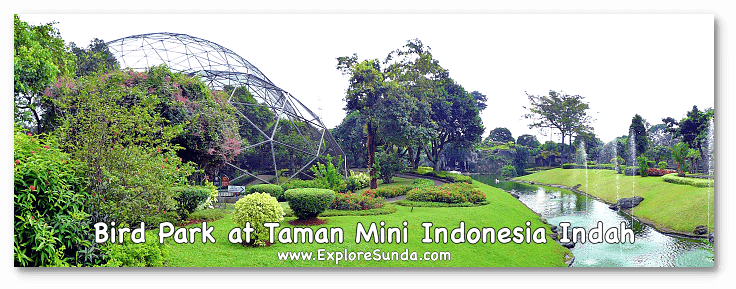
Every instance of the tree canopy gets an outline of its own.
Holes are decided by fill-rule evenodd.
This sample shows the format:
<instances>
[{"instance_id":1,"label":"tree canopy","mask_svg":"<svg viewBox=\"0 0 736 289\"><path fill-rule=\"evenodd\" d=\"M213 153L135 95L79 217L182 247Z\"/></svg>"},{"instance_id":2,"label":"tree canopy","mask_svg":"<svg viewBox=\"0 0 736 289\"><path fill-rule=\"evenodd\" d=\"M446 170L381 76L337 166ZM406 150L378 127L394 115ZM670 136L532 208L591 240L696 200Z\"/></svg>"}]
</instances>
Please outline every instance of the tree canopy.
<instances>
[{"instance_id":1,"label":"tree canopy","mask_svg":"<svg viewBox=\"0 0 736 289\"><path fill-rule=\"evenodd\" d=\"M533 95L527 94L530 103L529 107L523 107L529 111L523 118L530 120L529 128L536 128L545 133L550 129L554 129L560 132L563 145L566 138L569 138L569 144L572 144L572 137L577 134L584 132L590 131L593 118L586 113L590 106L583 101L584 97L577 95L570 95L551 90L548 95ZM564 162L566 159L564 149L562 154Z\"/></svg>"},{"instance_id":2,"label":"tree canopy","mask_svg":"<svg viewBox=\"0 0 736 289\"><path fill-rule=\"evenodd\" d=\"M506 143L511 142L515 142L511 132L507 128L503 127L498 127L490 131L489 135L486 139L486 141L494 141Z\"/></svg>"}]
</instances>

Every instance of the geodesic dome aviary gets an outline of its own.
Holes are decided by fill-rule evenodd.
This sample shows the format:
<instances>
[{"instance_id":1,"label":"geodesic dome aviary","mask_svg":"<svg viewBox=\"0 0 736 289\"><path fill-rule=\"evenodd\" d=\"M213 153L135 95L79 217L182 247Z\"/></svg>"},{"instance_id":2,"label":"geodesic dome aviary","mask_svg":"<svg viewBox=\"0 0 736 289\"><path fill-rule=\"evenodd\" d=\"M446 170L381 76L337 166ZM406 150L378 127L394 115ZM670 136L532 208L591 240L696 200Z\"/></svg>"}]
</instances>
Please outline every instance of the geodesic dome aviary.
<instances>
[{"instance_id":1,"label":"geodesic dome aviary","mask_svg":"<svg viewBox=\"0 0 736 289\"><path fill-rule=\"evenodd\" d=\"M289 170L289 179L305 173L313 163L327 154L343 160L345 155L326 127L318 117L295 97L272 83L259 69L233 51L210 41L184 34L170 33L163 32L137 35L121 38L107 43L109 50L119 61L121 68L144 71L153 66L164 64L174 71L181 72L193 77L200 77L212 90L227 91L230 95L228 103L236 108L238 115L246 120L247 130L253 131L247 145L241 148L240 154L258 155L267 161L256 164L247 162L240 163L226 162L231 179L259 179L264 182L269 182L265 175L278 175L280 171ZM239 88L247 88L255 101L244 101L235 95ZM253 111L268 111L269 120L255 120ZM346 172L344 161L341 171ZM279 183L277 177L271 183Z\"/></svg>"}]
</instances>

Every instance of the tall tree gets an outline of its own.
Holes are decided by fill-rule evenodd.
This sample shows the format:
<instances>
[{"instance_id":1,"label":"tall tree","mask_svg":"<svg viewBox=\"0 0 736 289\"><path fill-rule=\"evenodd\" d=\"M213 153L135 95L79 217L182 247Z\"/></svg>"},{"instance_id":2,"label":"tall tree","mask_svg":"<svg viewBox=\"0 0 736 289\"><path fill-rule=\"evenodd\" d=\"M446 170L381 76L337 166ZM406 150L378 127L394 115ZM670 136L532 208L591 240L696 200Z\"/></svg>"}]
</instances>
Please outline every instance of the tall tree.
<instances>
[{"instance_id":1,"label":"tall tree","mask_svg":"<svg viewBox=\"0 0 736 289\"><path fill-rule=\"evenodd\" d=\"M471 92L471 94L476 101L477 103L477 107L479 112L481 112L487 108L487 103L486 105L487 97L487 96L477 91L475 91Z\"/></svg>"},{"instance_id":2,"label":"tall tree","mask_svg":"<svg viewBox=\"0 0 736 289\"><path fill-rule=\"evenodd\" d=\"M474 143L480 141L482 135L485 129L479 116L475 100L470 94L465 91L463 87L453 82L445 84L440 94L435 95L430 99L432 106L432 112L431 121L437 124L436 130L436 134L424 148L428 159L434 164L436 170L440 170L440 155L446 144L451 143L461 144L464 143Z\"/></svg>"},{"instance_id":3,"label":"tall tree","mask_svg":"<svg viewBox=\"0 0 736 289\"><path fill-rule=\"evenodd\" d=\"M120 67L118 62L104 41L95 37L86 49L78 47L73 41L69 44L71 51L76 56L76 64L77 68L76 73L77 76L85 76L97 73L102 73L111 72L119 69Z\"/></svg>"},{"instance_id":4,"label":"tall tree","mask_svg":"<svg viewBox=\"0 0 736 289\"><path fill-rule=\"evenodd\" d=\"M635 147L636 155L639 156L643 155L646 151L648 147L648 142L647 129L645 125L645 120L638 114L634 114L636 115L632 118L632 122L629 128L630 133L632 133L634 138Z\"/></svg>"},{"instance_id":5,"label":"tall tree","mask_svg":"<svg viewBox=\"0 0 736 289\"><path fill-rule=\"evenodd\" d=\"M511 142L515 142L515 141L511 133L507 128L503 127L498 127L490 131L489 135L486 139L486 141L493 141L506 143Z\"/></svg>"},{"instance_id":6,"label":"tall tree","mask_svg":"<svg viewBox=\"0 0 736 289\"><path fill-rule=\"evenodd\" d=\"M47 109L43 106L51 101L43 95L48 93L47 89L53 84L57 83L60 77L70 77L74 75L75 67L73 57L60 35L53 22L44 25L34 26L20 20L19 16L14 14L14 119L30 129L39 132L45 132L42 123L42 118Z\"/></svg>"},{"instance_id":7,"label":"tall tree","mask_svg":"<svg viewBox=\"0 0 736 289\"><path fill-rule=\"evenodd\" d=\"M529 107L523 106L530 112L523 117L532 121L528 128L536 128L541 129L544 134L547 129L555 129L560 131L562 144L569 137L569 144L572 145L572 137L577 134L588 131L593 120L586 112L589 108L588 104L583 102L584 98L578 95L571 95L550 91L548 96L542 95L536 96L527 94L530 103ZM563 162L566 162L566 154L563 148L562 156Z\"/></svg>"},{"instance_id":8,"label":"tall tree","mask_svg":"<svg viewBox=\"0 0 736 289\"><path fill-rule=\"evenodd\" d=\"M536 136L528 134L525 134L518 137L516 142L518 146L519 145L526 146L532 148L536 148L540 146L540 142L537 140Z\"/></svg>"},{"instance_id":9,"label":"tall tree","mask_svg":"<svg viewBox=\"0 0 736 289\"><path fill-rule=\"evenodd\" d=\"M693 106L692 110L687 113L687 116L678 122L674 118L670 117L662 119L666 126L668 132L673 133L674 137L681 137L683 142L687 144L691 148L695 149L700 153L701 159L705 160L707 134L709 122L714 116L714 112L712 108L704 111L700 111L697 106ZM703 171L707 171L707 162L703 162Z\"/></svg>"},{"instance_id":10,"label":"tall tree","mask_svg":"<svg viewBox=\"0 0 736 289\"><path fill-rule=\"evenodd\" d=\"M341 57L337 58L338 62L337 67L343 74L350 76L349 85L344 99L347 103L345 110L349 113L359 110L365 119L366 145L368 153L368 166L370 170L371 182L371 189L377 188L377 178L375 170L372 169L375 162L375 155L379 140L378 131L381 107L391 87L390 80L387 79L386 75L381 69L378 59L358 61L357 54L353 54L353 56Z\"/></svg>"}]
</instances>

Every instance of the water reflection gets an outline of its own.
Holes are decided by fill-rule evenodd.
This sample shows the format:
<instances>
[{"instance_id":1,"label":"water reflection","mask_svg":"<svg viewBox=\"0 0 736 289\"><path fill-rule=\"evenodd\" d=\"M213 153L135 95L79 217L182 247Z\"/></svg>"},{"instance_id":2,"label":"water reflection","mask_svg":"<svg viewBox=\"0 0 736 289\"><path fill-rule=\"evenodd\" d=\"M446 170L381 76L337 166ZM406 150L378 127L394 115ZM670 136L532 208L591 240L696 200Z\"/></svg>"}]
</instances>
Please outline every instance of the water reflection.
<instances>
[{"instance_id":1,"label":"water reflection","mask_svg":"<svg viewBox=\"0 0 736 289\"><path fill-rule=\"evenodd\" d=\"M684 238L665 235L625 214L609 209L607 204L570 191L552 187L530 185L512 182L505 182L495 183L497 176L487 175L479 175L472 178L492 186L516 193L521 201L534 211L547 219L551 225L557 225L561 222L569 222L571 227L584 227L587 231L597 226L597 222L603 221L603 232L612 227L619 227L620 222L624 222L626 227L634 231L635 237L634 243L614 244L603 243L595 244L578 242L572 251L576 258L574 266L581 267L713 267L711 247L707 241L699 239Z\"/></svg>"}]
</instances>

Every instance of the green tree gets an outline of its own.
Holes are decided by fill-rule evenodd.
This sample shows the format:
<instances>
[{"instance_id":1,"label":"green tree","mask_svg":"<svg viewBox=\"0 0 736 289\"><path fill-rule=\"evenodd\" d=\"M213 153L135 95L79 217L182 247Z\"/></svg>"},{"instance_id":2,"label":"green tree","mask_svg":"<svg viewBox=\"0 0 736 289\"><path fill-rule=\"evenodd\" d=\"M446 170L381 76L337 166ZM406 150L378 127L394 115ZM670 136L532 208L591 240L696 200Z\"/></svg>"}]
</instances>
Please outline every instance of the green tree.
<instances>
[{"instance_id":1,"label":"green tree","mask_svg":"<svg viewBox=\"0 0 736 289\"><path fill-rule=\"evenodd\" d=\"M529 107L523 106L530 112L523 117L532 121L528 128L536 128L540 129L544 132L549 129L555 129L560 131L561 137L561 142L564 144L566 138L569 138L569 144L572 145L572 137L577 134L588 131L593 120L586 112L589 108L588 104L584 102L583 96L565 94L554 91L550 91L548 96L542 95L536 96L527 94L530 103ZM563 148L562 157L564 163L567 158Z\"/></svg>"},{"instance_id":2,"label":"green tree","mask_svg":"<svg viewBox=\"0 0 736 289\"><path fill-rule=\"evenodd\" d=\"M511 133L507 128L503 127L498 127L490 131L489 135L486 139L486 141L494 141L506 143L511 142L515 142L515 141Z\"/></svg>"},{"instance_id":3,"label":"green tree","mask_svg":"<svg viewBox=\"0 0 736 289\"><path fill-rule=\"evenodd\" d=\"M477 102L477 106L479 113L486 109L487 107L486 100L487 102L487 96L477 91L474 91L470 93L476 101Z\"/></svg>"},{"instance_id":4,"label":"green tree","mask_svg":"<svg viewBox=\"0 0 736 289\"><path fill-rule=\"evenodd\" d=\"M516 143L518 145L526 146L532 148L536 148L540 146L540 142L537 140L536 136L528 134L525 134L518 137Z\"/></svg>"},{"instance_id":5,"label":"green tree","mask_svg":"<svg viewBox=\"0 0 736 289\"><path fill-rule=\"evenodd\" d=\"M636 155L639 156L643 155L646 151L648 147L648 142L647 129L645 125L645 121L638 113L632 118L632 122L628 130L633 134L635 146Z\"/></svg>"},{"instance_id":6,"label":"green tree","mask_svg":"<svg viewBox=\"0 0 736 289\"><path fill-rule=\"evenodd\" d=\"M330 131L336 141L345 152L347 157L348 167L360 167L365 168L367 160L367 152L365 147L366 137L364 132L365 122L365 118L360 115L360 111L354 111L346 115L339 126Z\"/></svg>"},{"instance_id":7,"label":"green tree","mask_svg":"<svg viewBox=\"0 0 736 289\"><path fill-rule=\"evenodd\" d=\"M50 100L46 95L50 86L55 83L59 82L59 78L63 78L73 76L75 71L75 65L73 56L65 45L53 23L38 26L34 26L20 20L19 16L14 14L14 119L28 128L37 132L46 131L42 124L42 120Z\"/></svg>"},{"instance_id":8,"label":"green tree","mask_svg":"<svg viewBox=\"0 0 736 289\"><path fill-rule=\"evenodd\" d=\"M446 83L440 93L430 98L432 109L431 121L437 125L435 131L434 135L424 148L428 159L434 164L434 169L440 171L440 155L446 144L451 143L472 143L479 142L485 129L479 116L475 101L471 95L465 91L463 87L453 81L452 83Z\"/></svg>"},{"instance_id":9,"label":"green tree","mask_svg":"<svg viewBox=\"0 0 736 289\"><path fill-rule=\"evenodd\" d=\"M345 109L349 113L359 110L365 119L366 145L368 157L368 167L373 168L375 161L375 155L379 140L378 130L380 118L381 107L391 88L390 82L380 67L380 63L377 59L358 61L357 54L353 54L353 56L337 58L338 62L337 69L343 73L350 76L349 84L344 101L348 102ZM371 189L377 188L376 175L375 171L371 169Z\"/></svg>"},{"instance_id":10,"label":"green tree","mask_svg":"<svg viewBox=\"0 0 736 289\"><path fill-rule=\"evenodd\" d=\"M71 52L73 53L76 59L76 76L86 76L99 73L106 73L115 71L120 69L120 65L103 40L96 38L94 38L86 49L78 47L73 41L69 44Z\"/></svg>"},{"instance_id":11,"label":"green tree","mask_svg":"<svg viewBox=\"0 0 736 289\"><path fill-rule=\"evenodd\" d=\"M692 110L688 112L686 117L679 121L677 121L671 117L661 119L667 126L667 131L673 134L674 138L681 137L683 142L689 145L689 147L697 150L700 154L701 159L705 159L706 150L705 145L706 145L707 133L709 122L714 116L714 112L713 109L708 109L704 111L700 111L697 106L693 106ZM707 162L703 162L703 171L707 171Z\"/></svg>"},{"instance_id":12,"label":"green tree","mask_svg":"<svg viewBox=\"0 0 736 289\"><path fill-rule=\"evenodd\" d=\"M687 143L681 142L672 147L672 157L677 164L677 168L678 176L683 177L685 176L685 171L689 168L686 162L688 154L690 149Z\"/></svg>"}]
</instances>

